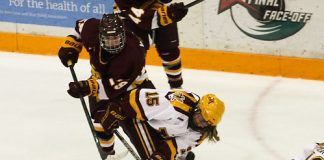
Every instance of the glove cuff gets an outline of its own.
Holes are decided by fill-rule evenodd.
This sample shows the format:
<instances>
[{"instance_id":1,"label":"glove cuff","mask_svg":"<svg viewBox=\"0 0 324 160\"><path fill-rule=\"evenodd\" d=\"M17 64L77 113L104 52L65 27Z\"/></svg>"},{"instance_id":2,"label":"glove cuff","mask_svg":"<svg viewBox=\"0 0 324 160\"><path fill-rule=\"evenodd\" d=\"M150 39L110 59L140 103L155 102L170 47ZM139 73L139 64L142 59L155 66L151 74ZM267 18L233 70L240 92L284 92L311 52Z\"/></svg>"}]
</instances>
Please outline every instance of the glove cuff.
<instances>
[{"instance_id":1,"label":"glove cuff","mask_svg":"<svg viewBox=\"0 0 324 160\"><path fill-rule=\"evenodd\" d=\"M165 5L163 5L163 6L157 9L158 16L159 20L159 24L162 26L165 26L174 22L173 21L168 15L168 13L167 10L168 12L168 7Z\"/></svg>"},{"instance_id":2,"label":"glove cuff","mask_svg":"<svg viewBox=\"0 0 324 160\"><path fill-rule=\"evenodd\" d=\"M89 96L97 96L98 94L99 86L96 80L94 79L88 79L90 80L86 80L88 81L89 89L90 91Z\"/></svg>"}]
</instances>

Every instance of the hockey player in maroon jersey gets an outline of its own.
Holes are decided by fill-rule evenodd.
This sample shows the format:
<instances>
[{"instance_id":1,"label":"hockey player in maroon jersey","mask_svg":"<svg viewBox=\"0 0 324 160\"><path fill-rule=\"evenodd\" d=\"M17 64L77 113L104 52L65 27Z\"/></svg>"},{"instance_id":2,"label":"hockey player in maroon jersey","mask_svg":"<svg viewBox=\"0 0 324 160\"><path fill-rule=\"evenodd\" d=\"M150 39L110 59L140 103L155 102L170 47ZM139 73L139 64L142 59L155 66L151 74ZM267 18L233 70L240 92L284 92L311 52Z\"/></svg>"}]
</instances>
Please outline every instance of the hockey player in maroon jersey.
<instances>
[{"instance_id":1,"label":"hockey player in maroon jersey","mask_svg":"<svg viewBox=\"0 0 324 160\"><path fill-rule=\"evenodd\" d=\"M181 90L159 91L155 89L146 89L142 88L133 90L123 98L123 100L116 103L110 103L101 120L102 125L106 132L111 132L118 127L117 121L121 126L136 148L141 158L141 159L166 160L190 160L194 159L194 154L189 150L201 144L206 138L214 142L219 141L219 139L216 127L219 123L225 110L224 103L213 94L204 95L201 99L195 94L187 91ZM136 123L140 121L143 123Z\"/></svg>"},{"instance_id":2,"label":"hockey player in maroon jersey","mask_svg":"<svg viewBox=\"0 0 324 160\"><path fill-rule=\"evenodd\" d=\"M160 0L162 1L154 0L115 0L116 3L115 10L119 10L125 18L125 25L142 39L147 50L149 47L149 36L150 34L158 53L167 76L170 88L181 88L183 83L182 74L182 67L179 46L179 41L177 24L176 22L180 21L187 13L188 9L185 8L183 3L174 3L168 6L162 3L172 2L169 0Z\"/></svg>"},{"instance_id":3,"label":"hockey player in maroon jersey","mask_svg":"<svg viewBox=\"0 0 324 160\"><path fill-rule=\"evenodd\" d=\"M81 96L89 96L89 102L90 106L91 118L94 119L94 125L97 135L100 140L100 144L105 154L109 155L114 154L113 145L114 147L113 134L104 132L99 120L102 118L100 113L107 107L107 103L111 103L113 101L118 101L121 95L127 91L139 87L143 87L154 88L154 86L148 78L145 68L145 57L146 51L141 41L131 32L125 29L123 21L115 14L104 14L102 19L95 19L95 18L79 20L76 23L75 29L72 34L68 35L58 53L60 59L64 66L68 67L70 61L73 65L77 63L79 54L83 47L84 47L90 56L90 63L92 68L91 72L91 76L88 80L84 80L79 82L70 82L68 93L72 96L78 98Z\"/></svg>"}]
</instances>

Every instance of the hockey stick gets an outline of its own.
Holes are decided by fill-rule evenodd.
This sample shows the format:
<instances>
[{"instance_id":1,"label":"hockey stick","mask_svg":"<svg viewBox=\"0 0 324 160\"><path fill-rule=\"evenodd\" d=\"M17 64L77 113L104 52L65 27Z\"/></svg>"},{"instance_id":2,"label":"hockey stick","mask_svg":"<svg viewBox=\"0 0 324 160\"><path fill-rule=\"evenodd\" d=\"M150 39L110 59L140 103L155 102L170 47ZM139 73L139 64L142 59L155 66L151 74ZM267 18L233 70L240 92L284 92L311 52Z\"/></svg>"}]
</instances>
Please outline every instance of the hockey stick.
<instances>
[{"instance_id":1,"label":"hockey stick","mask_svg":"<svg viewBox=\"0 0 324 160\"><path fill-rule=\"evenodd\" d=\"M205 0L196 0L184 6L185 9L189 9L191 7L204 1Z\"/></svg>"},{"instance_id":2,"label":"hockey stick","mask_svg":"<svg viewBox=\"0 0 324 160\"><path fill-rule=\"evenodd\" d=\"M136 160L141 160L141 159L136 153L133 149L122 136L116 129L114 132L115 134L120 140L128 150L133 156Z\"/></svg>"},{"instance_id":3,"label":"hockey stick","mask_svg":"<svg viewBox=\"0 0 324 160\"><path fill-rule=\"evenodd\" d=\"M106 158L103 152L99 143L98 137L96 136L95 129L92 123L89 112L88 111L86 104L83 97L80 97L81 103L87 119L89 125L95 142L101 158L103 160ZM132 148L122 136L116 129L114 132L115 134L120 140L128 150L133 156L136 160L141 160L140 158ZM69 67L73 78L74 82L78 82L73 66L71 61L69 61L68 64Z\"/></svg>"},{"instance_id":4,"label":"hockey stick","mask_svg":"<svg viewBox=\"0 0 324 160\"><path fill-rule=\"evenodd\" d=\"M95 129L92 123L89 112L88 111L84 98L80 96L80 100L86 117L87 119L87 121L92 133L92 135L96 144L96 146L99 152L100 156L102 160L106 160L104 159L106 158L103 152L99 143L98 137L96 136ZM78 82L73 66L71 61L68 61L68 65L73 78L74 82Z\"/></svg>"}]
</instances>

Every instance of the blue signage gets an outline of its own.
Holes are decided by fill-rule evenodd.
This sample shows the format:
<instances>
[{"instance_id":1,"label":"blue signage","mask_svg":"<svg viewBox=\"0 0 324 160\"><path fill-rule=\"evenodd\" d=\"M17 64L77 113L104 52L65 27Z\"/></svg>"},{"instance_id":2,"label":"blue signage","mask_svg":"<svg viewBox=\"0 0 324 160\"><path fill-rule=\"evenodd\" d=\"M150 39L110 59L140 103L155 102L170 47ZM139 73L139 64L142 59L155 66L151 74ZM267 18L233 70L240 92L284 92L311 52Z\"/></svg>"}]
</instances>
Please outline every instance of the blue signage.
<instances>
[{"instance_id":1,"label":"blue signage","mask_svg":"<svg viewBox=\"0 0 324 160\"><path fill-rule=\"evenodd\" d=\"M54 26L69 27L74 27L75 23L74 22L78 19L85 19L95 17L100 19L103 13L111 13L112 11L114 0L0 0L0 21L19 23L33 24Z\"/></svg>"}]
</instances>

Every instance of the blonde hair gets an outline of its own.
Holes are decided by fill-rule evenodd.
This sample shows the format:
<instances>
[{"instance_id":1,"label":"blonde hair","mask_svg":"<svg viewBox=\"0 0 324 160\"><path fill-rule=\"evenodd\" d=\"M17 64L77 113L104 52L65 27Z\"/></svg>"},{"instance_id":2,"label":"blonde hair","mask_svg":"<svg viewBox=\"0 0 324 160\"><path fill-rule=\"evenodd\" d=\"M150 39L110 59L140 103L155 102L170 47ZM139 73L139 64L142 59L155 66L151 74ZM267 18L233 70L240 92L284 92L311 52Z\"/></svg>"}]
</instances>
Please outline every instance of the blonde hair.
<instances>
[{"instance_id":1,"label":"blonde hair","mask_svg":"<svg viewBox=\"0 0 324 160\"><path fill-rule=\"evenodd\" d=\"M208 138L209 141L214 142L220 141L220 139L218 135L218 132L216 126L212 126L210 127L206 130Z\"/></svg>"}]
</instances>

